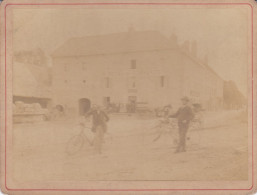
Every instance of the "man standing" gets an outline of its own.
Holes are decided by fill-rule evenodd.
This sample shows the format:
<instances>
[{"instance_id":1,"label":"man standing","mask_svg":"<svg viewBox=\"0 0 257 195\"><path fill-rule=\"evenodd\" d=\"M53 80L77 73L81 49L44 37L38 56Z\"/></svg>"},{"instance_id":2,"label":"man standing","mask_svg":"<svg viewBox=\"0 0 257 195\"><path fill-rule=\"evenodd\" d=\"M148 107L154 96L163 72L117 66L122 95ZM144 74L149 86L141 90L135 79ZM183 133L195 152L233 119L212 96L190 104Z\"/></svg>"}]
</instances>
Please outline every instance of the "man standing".
<instances>
[{"instance_id":1,"label":"man standing","mask_svg":"<svg viewBox=\"0 0 257 195\"><path fill-rule=\"evenodd\" d=\"M187 97L184 97L180 100L182 101L182 105L175 114L168 116L171 118L177 118L178 122L179 132L179 143L175 152L176 153L181 152L185 152L186 150L186 134L188 130L190 122L194 117L193 111L192 110L188 104L189 100Z\"/></svg>"},{"instance_id":2,"label":"man standing","mask_svg":"<svg viewBox=\"0 0 257 195\"><path fill-rule=\"evenodd\" d=\"M92 131L94 132L96 131L96 127L101 126L104 132L108 131L107 130L107 127L106 122L110 121L108 116L105 112L101 110L99 106L95 105L94 105L91 111L89 111L86 115L86 117L88 117L92 115L93 120L92 121Z\"/></svg>"},{"instance_id":3,"label":"man standing","mask_svg":"<svg viewBox=\"0 0 257 195\"><path fill-rule=\"evenodd\" d=\"M109 120L109 118L105 112L101 110L99 106L94 106L94 109L93 109L89 112L86 114L86 118L87 117L91 115L92 115L93 119L92 122L93 122L92 126L92 130L95 134L93 142L94 147L96 151L100 154L101 154L102 150L102 145L104 141L104 134L106 133L107 129L107 124L106 124Z\"/></svg>"}]
</instances>

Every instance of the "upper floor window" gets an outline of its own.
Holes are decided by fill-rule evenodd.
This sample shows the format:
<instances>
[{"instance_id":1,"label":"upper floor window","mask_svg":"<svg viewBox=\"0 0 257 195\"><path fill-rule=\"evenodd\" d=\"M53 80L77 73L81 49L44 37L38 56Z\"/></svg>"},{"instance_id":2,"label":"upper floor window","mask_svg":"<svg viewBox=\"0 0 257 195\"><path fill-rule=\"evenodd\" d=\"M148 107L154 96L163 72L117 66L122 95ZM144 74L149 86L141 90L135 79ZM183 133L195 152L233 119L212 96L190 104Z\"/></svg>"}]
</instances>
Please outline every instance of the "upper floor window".
<instances>
[{"instance_id":1,"label":"upper floor window","mask_svg":"<svg viewBox=\"0 0 257 195\"><path fill-rule=\"evenodd\" d=\"M164 76L160 76L160 87L164 87L165 83L165 77Z\"/></svg>"},{"instance_id":2,"label":"upper floor window","mask_svg":"<svg viewBox=\"0 0 257 195\"><path fill-rule=\"evenodd\" d=\"M134 58L132 61L131 59L130 69L136 69L136 67L137 63L136 65L137 62Z\"/></svg>"},{"instance_id":3,"label":"upper floor window","mask_svg":"<svg viewBox=\"0 0 257 195\"><path fill-rule=\"evenodd\" d=\"M128 83L130 90L132 88L136 88L136 78L134 77L129 77Z\"/></svg>"}]
</instances>

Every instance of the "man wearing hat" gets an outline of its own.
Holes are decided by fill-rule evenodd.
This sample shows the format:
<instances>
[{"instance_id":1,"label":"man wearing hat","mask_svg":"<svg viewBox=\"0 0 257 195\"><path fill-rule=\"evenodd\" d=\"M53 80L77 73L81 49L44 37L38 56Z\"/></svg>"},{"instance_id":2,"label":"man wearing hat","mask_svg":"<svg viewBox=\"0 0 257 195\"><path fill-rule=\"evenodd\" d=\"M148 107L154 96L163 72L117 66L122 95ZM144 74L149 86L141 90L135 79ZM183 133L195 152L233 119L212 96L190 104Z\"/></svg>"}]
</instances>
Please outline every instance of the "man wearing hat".
<instances>
[{"instance_id":1,"label":"man wearing hat","mask_svg":"<svg viewBox=\"0 0 257 195\"><path fill-rule=\"evenodd\" d=\"M102 110L101 110L100 106L96 105L93 105L92 108L92 110L87 113L86 114L85 116L86 118L92 115L93 117L92 131L95 132L97 126L101 126L103 129L105 133L107 131L107 127L106 122L110 121L109 120L109 118L107 114Z\"/></svg>"},{"instance_id":2,"label":"man wearing hat","mask_svg":"<svg viewBox=\"0 0 257 195\"><path fill-rule=\"evenodd\" d=\"M177 118L178 122L179 132L179 143L176 150L176 153L181 152L185 152L186 150L186 134L188 130L190 121L195 117L191 108L188 104L189 101L188 97L184 97L180 100L182 101L182 105L175 114L168 116L171 118Z\"/></svg>"}]
</instances>

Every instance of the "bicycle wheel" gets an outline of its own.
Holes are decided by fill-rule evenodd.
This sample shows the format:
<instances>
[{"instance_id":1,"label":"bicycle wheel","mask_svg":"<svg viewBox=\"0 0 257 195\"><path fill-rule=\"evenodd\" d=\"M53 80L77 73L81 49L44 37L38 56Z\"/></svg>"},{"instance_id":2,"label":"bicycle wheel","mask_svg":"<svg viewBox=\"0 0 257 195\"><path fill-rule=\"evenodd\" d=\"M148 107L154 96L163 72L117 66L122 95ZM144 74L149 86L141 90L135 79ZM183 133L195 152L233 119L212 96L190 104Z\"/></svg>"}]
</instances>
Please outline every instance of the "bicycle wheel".
<instances>
[{"instance_id":1,"label":"bicycle wheel","mask_svg":"<svg viewBox=\"0 0 257 195\"><path fill-rule=\"evenodd\" d=\"M79 151L80 151L84 144L84 139L81 135L77 135L73 137L68 141L66 149L66 153L70 155L72 155L78 152Z\"/></svg>"}]
</instances>

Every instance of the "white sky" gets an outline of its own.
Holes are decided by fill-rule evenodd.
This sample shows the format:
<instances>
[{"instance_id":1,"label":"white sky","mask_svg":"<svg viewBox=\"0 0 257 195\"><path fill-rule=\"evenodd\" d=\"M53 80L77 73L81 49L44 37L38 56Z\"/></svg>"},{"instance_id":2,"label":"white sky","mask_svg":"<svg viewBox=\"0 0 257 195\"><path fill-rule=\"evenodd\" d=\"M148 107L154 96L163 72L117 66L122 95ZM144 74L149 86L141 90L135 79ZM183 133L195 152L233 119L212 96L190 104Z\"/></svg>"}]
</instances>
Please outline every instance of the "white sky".
<instances>
[{"instance_id":1,"label":"white sky","mask_svg":"<svg viewBox=\"0 0 257 195\"><path fill-rule=\"evenodd\" d=\"M249 39L248 34L250 30L248 20L248 9L243 7L242 8L206 9L187 8L173 9L166 7L163 9L152 9L148 8L128 9L77 9L13 9L13 38L14 50L29 50L35 48L41 48L48 54L50 54L65 41L71 37L111 33L114 32L123 32L128 30L129 26L133 26L135 30L157 30L168 37L173 33L177 34L180 43L186 40L192 41L197 40L198 56L202 59L206 53L209 60L209 64L223 79L235 81L239 89L245 94L247 94L247 64L249 64L248 56L250 52L249 47Z\"/></svg>"}]
</instances>

